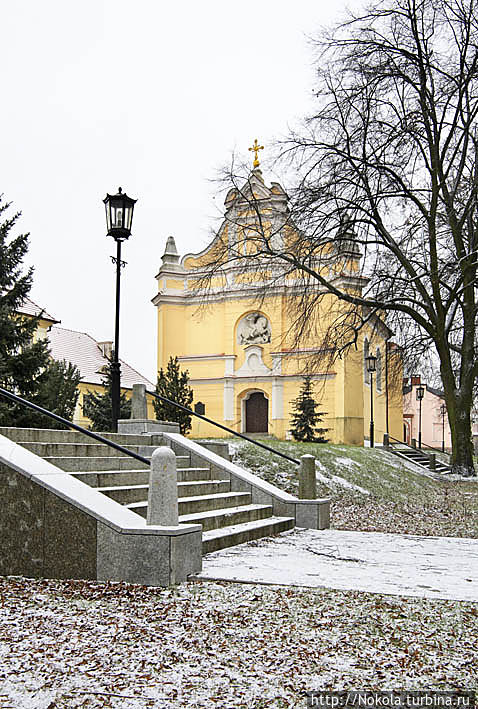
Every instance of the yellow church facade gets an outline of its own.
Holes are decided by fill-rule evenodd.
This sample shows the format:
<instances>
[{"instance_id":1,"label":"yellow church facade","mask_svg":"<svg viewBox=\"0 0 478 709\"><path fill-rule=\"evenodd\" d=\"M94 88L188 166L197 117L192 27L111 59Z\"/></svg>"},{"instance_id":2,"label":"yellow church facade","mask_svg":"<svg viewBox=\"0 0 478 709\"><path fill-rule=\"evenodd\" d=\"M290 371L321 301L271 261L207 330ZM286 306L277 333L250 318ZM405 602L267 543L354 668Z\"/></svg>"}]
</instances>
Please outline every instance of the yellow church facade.
<instances>
[{"instance_id":1,"label":"yellow church facade","mask_svg":"<svg viewBox=\"0 0 478 709\"><path fill-rule=\"evenodd\" d=\"M294 400L299 395L305 371L311 373L315 399L324 415L319 427L328 429L327 437L331 442L362 445L369 436L372 397L376 442L382 442L384 432L401 439L403 431L403 412L401 383L393 386L388 375L390 357L397 358L397 351L391 342L391 331L376 317L369 327L361 330L357 344L339 357L324 359L320 357L322 344L317 338L317 328L305 328L300 341L293 337L291 301L294 297L293 274L283 278L271 277L252 257L242 269L237 258L226 264L209 281L207 292L200 286L205 262L211 263L218 241L231 243L246 253L249 246L244 233L251 232L251 221L257 220L257 211L249 209L242 191L231 190L227 197L225 218L215 238L203 252L179 257L173 237L168 238L158 275L158 294L153 298L158 318L158 369L165 369L170 357L178 357L182 370L188 370L195 403L203 403L207 417L237 432L272 435L280 439L289 439ZM248 181L256 202L273 223L275 214L284 214L287 209L287 195L277 182L267 186L256 166ZM362 284L357 272L360 255L353 251L348 255L347 286L359 291ZM192 437L225 436L229 434L193 416ZM324 295L315 314L318 323L326 320L336 298ZM372 376L366 371L365 357L369 354L377 355L377 372ZM258 284L270 277L270 284L258 294ZM286 229L278 229L276 236L286 238ZM239 231L244 242L237 246Z\"/></svg>"}]
</instances>

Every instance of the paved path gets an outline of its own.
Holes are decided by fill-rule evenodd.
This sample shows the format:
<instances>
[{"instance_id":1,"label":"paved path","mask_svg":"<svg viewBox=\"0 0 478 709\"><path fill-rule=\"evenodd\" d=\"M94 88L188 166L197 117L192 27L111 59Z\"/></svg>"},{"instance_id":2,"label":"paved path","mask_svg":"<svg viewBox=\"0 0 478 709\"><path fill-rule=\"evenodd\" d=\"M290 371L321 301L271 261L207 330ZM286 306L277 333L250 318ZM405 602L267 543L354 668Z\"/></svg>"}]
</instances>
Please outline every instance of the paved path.
<instances>
[{"instance_id":1,"label":"paved path","mask_svg":"<svg viewBox=\"0 0 478 709\"><path fill-rule=\"evenodd\" d=\"M203 572L197 578L312 587L320 587L432 598L478 601L478 540L468 539L329 530L295 530L279 536L245 544L206 555L203 559Z\"/></svg>"}]
</instances>

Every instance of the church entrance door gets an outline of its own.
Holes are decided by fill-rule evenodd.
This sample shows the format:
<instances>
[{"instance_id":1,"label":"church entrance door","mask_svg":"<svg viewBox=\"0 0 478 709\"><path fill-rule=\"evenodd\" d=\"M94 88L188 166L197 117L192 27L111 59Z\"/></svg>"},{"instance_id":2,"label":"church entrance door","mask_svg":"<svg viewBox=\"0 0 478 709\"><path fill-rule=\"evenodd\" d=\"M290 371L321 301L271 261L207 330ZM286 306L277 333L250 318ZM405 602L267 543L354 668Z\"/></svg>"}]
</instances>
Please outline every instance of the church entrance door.
<instances>
[{"instance_id":1,"label":"church entrance door","mask_svg":"<svg viewBox=\"0 0 478 709\"><path fill-rule=\"evenodd\" d=\"M262 392L256 392L251 394L245 403L245 410L246 426L245 431L251 433L268 433L268 401Z\"/></svg>"}]
</instances>

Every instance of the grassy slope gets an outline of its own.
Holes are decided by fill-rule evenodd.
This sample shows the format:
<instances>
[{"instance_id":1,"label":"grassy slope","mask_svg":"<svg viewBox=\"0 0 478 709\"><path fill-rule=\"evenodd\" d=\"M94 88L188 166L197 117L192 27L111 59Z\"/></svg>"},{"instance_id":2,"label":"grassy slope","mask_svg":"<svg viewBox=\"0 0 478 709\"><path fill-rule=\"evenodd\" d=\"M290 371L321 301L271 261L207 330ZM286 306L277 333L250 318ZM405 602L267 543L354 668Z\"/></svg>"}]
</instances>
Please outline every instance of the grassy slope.
<instances>
[{"instance_id":1,"label":"grassy slope","mask_svg":"<svg viewBox=\"0 0 478 709\"><path fill-rule=\"evenodd\" d=\"M272 441L266 440L267 444L295 458L308 452L317 457L317 470L322 481L318 483L318 496L332 497L332 527L368 531L399 532L429 535L478 537L478 483L461 481L437 481L420 473L417 467L379 448L375 449L362 448L355 446ZM255 446L232 438L229 442L234 455L234 461L264 479L293 494L297 494L298 483L297 466L271 454ZM369 492L368 495L355 489L348 488L333 476L338 477Z\"/></svg>"}]
</instances>

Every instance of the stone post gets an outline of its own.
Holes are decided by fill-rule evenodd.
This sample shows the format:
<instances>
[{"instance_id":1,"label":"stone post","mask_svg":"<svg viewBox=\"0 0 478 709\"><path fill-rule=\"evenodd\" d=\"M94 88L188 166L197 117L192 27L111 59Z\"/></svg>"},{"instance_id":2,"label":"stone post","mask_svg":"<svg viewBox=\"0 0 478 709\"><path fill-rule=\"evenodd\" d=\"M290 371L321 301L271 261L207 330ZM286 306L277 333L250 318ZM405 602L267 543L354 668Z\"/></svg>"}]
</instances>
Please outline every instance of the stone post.
<instances>
[{"instance_id":1,"label":"stone post","mask_svg":"<svg viewBox=\"0 0 478 709\"><path fill-rule=\"evenodd\" d=\"M412 438L411 441L411 446L416 449L417 445L417 443L416 439Z\"/></svg>"},{"instance_id":2,"label":"stone post","mask_svg":"<svg viewBox=\"0 0 478 709\"><path fill-rule=\"evenodd\" d=\"M383 436L383 447L385 448L389 448L389 435L385 433Z\"/></svg>"},{"instance_id":3,"label":"stone post","mask_svg":"<svg viewBox=\"0 0 478 709\"><path fill-rule=\"evenodd\" d=\"M169 447L160 446L152 454L148 496L147 525L178 526L178 498L177 483L176 456Z\"/></svg>"},{"instance_id":4,"label":"stone post","mask_svg":"<svg viewBox=\"0 0 478 709\"><path fill-rule=\"evenodd\" d=\"M316 486L315 457L312 455L307 454L300 457L299 480L299 499L307 499L311 500L317 498Z\"/></svg>"},{"instance_id":5,"label":"stone post","mask_svg":"<svg viewBox=\"0 0 478 709\"><path fill-rule=\"evenodd\" d=\"M436 454L432 453L430 453L428 454L429 462L429 469L433 471L436 469Z\"/></svg>"},{"instance_id":6,"label":"stone post","mask_svg":"<svg viewBox=\"0 0 478 709\"><path fill-rule=\"evenodd\" d=\"M143 384L133 384L131 414L130 419L139 419L143 420L148 418L147 409L146 390L146 386Z\"/></svg>"}]
</instances>

